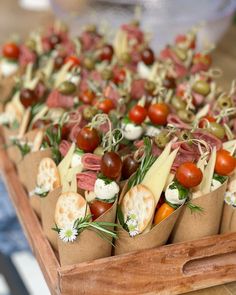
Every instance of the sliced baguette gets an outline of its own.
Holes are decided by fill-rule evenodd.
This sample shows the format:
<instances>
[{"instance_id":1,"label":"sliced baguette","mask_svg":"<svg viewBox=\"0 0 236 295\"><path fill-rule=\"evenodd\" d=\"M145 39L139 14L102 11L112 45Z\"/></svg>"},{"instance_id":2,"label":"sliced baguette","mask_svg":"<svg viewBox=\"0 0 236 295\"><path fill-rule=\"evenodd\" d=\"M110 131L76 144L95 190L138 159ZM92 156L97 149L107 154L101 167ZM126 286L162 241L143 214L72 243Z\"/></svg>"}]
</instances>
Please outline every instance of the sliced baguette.
<instances>
[{"instance_id":1,"label":"sliced baguette","mask_svg":"<svg viewBox=\"0 0 236 295\"><path fill-rule=\"evenodd\" d=\"M52 191L53 190L57 188L61 185L60 176L58 169L55 163L52 159L48 158L43 158L40 162L38 170L37 179L37 186L46 190Z\"/></svg>"}]
</instances>

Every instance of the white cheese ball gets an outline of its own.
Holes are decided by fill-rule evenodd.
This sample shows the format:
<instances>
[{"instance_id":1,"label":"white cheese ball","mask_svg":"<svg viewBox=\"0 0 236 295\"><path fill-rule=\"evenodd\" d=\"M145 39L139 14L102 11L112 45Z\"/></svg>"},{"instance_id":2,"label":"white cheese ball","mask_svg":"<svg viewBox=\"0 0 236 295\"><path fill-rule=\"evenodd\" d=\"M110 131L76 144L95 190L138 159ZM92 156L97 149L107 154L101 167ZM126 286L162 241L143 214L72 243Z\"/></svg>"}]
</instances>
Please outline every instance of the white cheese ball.
<instances>
[{"instance_id":1,"label":"white cheese ball","mask_svg":"<svg viewBox=\"0 0 236 295\"><path fill-rule=\"evenodd\" d=\"M219 188L222 184L221 182L215 179L212 179L211 190L212 191L213 191Z\"/></svg>"},{"instance_id":2,"label":"white cheese ball","mask_svg":"<svg viewBox=\"0 0 236 295\"><path fill-rule=\"evenodd\" d=\"M140 138L143 133L143 129L142 126L138 126L132 123L127 123L129 124L122 123L121 126L123 133L124 137L128 140L136 140Z\"/></svg>"},{"instance_id":3,"label":"white cheese ball","mask_svg":"<svg viewBox=\"0 0 236 295\"><path fill-rule=\"evenodd\" d=\"M138 73L140 77L144 79L148 79L150 75L151 71L151 70L146 64L145 65L142 61L138 63L137 68Z\"/></svg>"},{"instance_id":4,"label":"white cheese ball","mask_svg":"<svg viewBox=\"0 0 236 295\"><path fill-rule=\"evenodd\" d=\"M106 184L104 180L98 178L95 183L94 190L95 195L96 193L96 197L102 200L108 200L114 198L116 194L118 194L120 189L118 185L115 181L110 182L112 183Z\"/></svg>"},{"instance_id":5,"label":"white cheese ball","mask_svg":"<svg viewBox=\"0 0 236 295\"><path fill-rule=\"evenodd\" d=\"M161 131L160 129L156 127L151 125L147 125L146 127L145 134L146 135L150 137L153 137L159 134Z\"/></svg>"},{"instance_id":6,"label":"white cheese ball","mask_svg":"<svg viewBox=\"0 0 236 295\"><path fill-rule=\"evenodd\" d=\"M76 85L78 85L80 81L80 75L73 74L71 73L67 73L66 78L66 80L71 82L75 84Z\"/></svg>"},{"instance_id":7,"label":"white cheese ball","mask_svg":"<svg viewBox=\"0 0 236 295\"><path fill-rule=\"evenodd\" d=\"M17 63L9 62L8 61L3 59L0 64L0 71L2 74L2 75L6 77L11 75L15 73L18 69L18 65Z\"/></svg>"},{"instance_id":8,"label":"white cheese ball","mask_svg":"<svg viewBox=\"0 0 236 295\"><path fill-rule=\"evenodd\" d=\"M165 192L165 199L170 203L176 205L181 205L185 203L186 199L179 199L179 193L178 189L170 189L170 187L173 183L172 181L168 186Z\"/></svg>"},{"instance_id":9,"label":"white cheese ball","mask_svg":"<svg viewBox=\"0 0 236 295\"><path fill-rule=\"evenodd\" d=\"M77 167L77 166L81 165L82 153L81 155L77 153L74 153L72 157L71 164L72 169L73 167Z\"/></svg>"}]
</instances>

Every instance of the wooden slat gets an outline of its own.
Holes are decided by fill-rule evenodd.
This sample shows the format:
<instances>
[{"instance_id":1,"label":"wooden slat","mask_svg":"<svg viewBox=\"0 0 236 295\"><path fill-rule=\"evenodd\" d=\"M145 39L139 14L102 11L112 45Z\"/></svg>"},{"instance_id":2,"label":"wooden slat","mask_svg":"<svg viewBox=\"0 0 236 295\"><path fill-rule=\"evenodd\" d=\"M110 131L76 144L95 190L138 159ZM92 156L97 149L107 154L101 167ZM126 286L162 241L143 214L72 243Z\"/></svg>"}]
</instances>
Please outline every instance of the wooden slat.
<instances>
[{"instance_id":1,"label":"wooden slat","mask_svg":"<svg viewBox=\"0 0 236 295\"><path fill-rule=\"evenodd\" d=\"M59 264L57 259L53 251L42 230L41 225L30 205L28 198L24 189L21 184L17 175L14 167L11 162L10 162L4 149L0 149L0 168L6 186L10 196L13 204L15 207L18 218L22 226L27 237L27 239L31 247L32 251L36 258L40 266L52 294L59 294L58 285L58 280L57 269L59 268Z\"/></svg>"},{"instance_id":2,"label":"wooden slat","mask_svg":"<svg viewBox=\"0 0 236 295\"><path fill-rule=\"evenodd\" d=\"M60 274L60 288L63 295L68 294L72 295L79 294L95 294L97 290L102 290L102 295L125 294L158 294L162 295L169 294L178 294L217 285L236 280L236 234L227 234L229 235L216 236L196 241L161 247L157 249L148 250L124 255L111 258L107 258L88 263L83 263L79 265L64 267L59 270ZM206 259L200 259L204 257L209 257ZM78 287L81 292L78 293Z\"/></svg>"}]
</instances>

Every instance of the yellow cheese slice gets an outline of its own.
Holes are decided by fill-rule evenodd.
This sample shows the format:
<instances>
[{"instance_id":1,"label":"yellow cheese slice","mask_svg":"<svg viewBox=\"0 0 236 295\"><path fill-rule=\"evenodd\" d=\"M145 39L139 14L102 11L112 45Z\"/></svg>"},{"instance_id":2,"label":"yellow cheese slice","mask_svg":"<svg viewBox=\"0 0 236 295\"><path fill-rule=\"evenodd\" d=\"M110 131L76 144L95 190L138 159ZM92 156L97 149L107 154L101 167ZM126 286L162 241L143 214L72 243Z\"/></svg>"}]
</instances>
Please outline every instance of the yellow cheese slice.
<instances>
[{"instance_id":1,"label":"yellow cheese slice","mask_svg":"<svg viewBox=\"0 0 236 295\"><path fill-rule=\"evenodd\" d=\"M170 141L166 146L162 153L161 154L153 164L149 170L147 172L142 182L142 184L147 186L147 185L150 181L150 180L163 163L165 163L165 162L170 154L171 148L172 143Z\"/></svg>"},{"instance_id":2,"label":"yellow cheese slice","mask_svg":"<svg viewBox=\"0 0 236 295\"><path fill-rule=\"evenodd\" d=\"M68 169L66 177L67 181L71 182L73 179L74 175L78 174L78 173L82 172L83 168L83 166L82 165L78 165L78 166Z\"/></svg>"},{"instance_id":3,"label":"yellow cheese slice","mask_svg":"<svg viewBox=\"0 0 236 295\"><path fill-rule=\"evenodd\" d=\"M38 131L33 142L32 152L40 151L39 150L43 141L44 133L41 129L40 131Z\"/></svg>"},{"instance_id":4,"label":"yellow cheese slice","mask_svg":"<svg viewBox=\"0 0 236 295\"><path fill-rule=\"evenodd\" d=\"M39 77L36 77L34 78L27 83L27 88L31 90L33 90L37 87L36 86L38 83L40 79Z\"/></svg>"},{"instance_id":5,"label":"yellow cheese slice","mask_svg":"<svg viewBox=\"0 0 236 295\"><path fill-rule=\"evenodd\" d=\"M236 146L236 140L229 140L231 141L227 141L223 143L223 149L227 150L228 151L232 154L235 150Z\"/></svg>"},{"instance_id":6,"label":"yellow cheese slice","mask_svg":"<svg viewBox=\"0 0 236 295\"><path fill-rule=\"evenodd\" d=\"M178 151L178 149L175 149L160 166L159 164L157 169L152 169L152 167L150 168L148 172L151 170L151 174L150 172L148 178L145 176L144 180L140 183L146 186L153 194L155 198L155 208L159 200L162 192L164 188L171 170L172 165L174 161ZM155 163L152 165L155 165L156 161Z\"/></svg>"},{"instance_id":7,"label":"yellow cheese slice","mask_svg":"<svg viewBox=\"0 0 236 295\"><path fill-rule=\"evenodd\" d=\"M71 182L70 191L77 193L77 183L76 174L74 174Z\"/></svg>"},{"instance_id":8,"label":"yellow cheese slice","mask_svg":"<svg viewBox=\"0 0 236 295\"><path fill-rule=\"evenodd\" d=\"M52 58L50 58L47 62L43 70L42 70L45 76L45 78L49 78L51 75L53 71L54 67L54 59Z\"/></svg>"},{"instance_id":9,"label":"yellow cheese slice","mask_svg":"<svg viewBox=\"0 0 236 295\"><path fill-rule=\"evenodd\" d=\"M55 83L55 87L57 87L63 82L66 80L66 76L72 64L72 62L68 62L64 64L59 71L56 77Z\"/></svg>"},{"instance_id":10,"label":"yellow cheese slice","mask_svg":"<svg viewBox=\"0 0 236 295\"><path fill-rule=\"evenodd\" d=\"M30 119L31 113L31 108L29 108L31 107L27 108L25 112L20 126L19 129L18 137L21 138L23 137L26 132Z\"/></svg>"},{"instance_id":11,"label":"yellow cheese slice","mask_svg":"<svg viewBox=\"0 0 236 295\"><path fill-rule=\"evenodd\" d=\"M216 148L214 147L211 154L210 158L204 172L203 179L200 186L200 191L204 194L206 194L210 192L211 188L211 184L214 172L215 165L216 159Z\"/></svg>"},{"instance_id":12,"label":"yellow cheese slice","mask_svg":"<svg viewBox=\"0 0 236 295\"><path fill-rule=\"evenodd\" d=\"M31 127L33 124L33 123L40 119L41 119L45 116L49 109L46 105L44 106L43 106L41 110L35 115L31 123Z\"/></svg>"},{"instance_id":13,"label":"yellow cheese slice","mask_svg":"<svg viewBox=\"0 0 236 295\"><path fill-rule=\"evenodd\" d=\"M62 179L62 193L65 193L70 191L70 186L69 182L64 179L63 181Z\"/></svg>"},{"instance_id":14,"label":"yellow cheese slice","mask_svg":"<svg viewBox=\"0 0 236 295\"><path fill-rule=\"evenodd\" d=\"M27 88L28 88L28 84L31 80L32 79L33 63L29 63L26 68L26 71L24 81L24 87Z\"/></svg>"},{"instance_id":15,"label":"yellow cheese slice","mask_svg":"<svg viewBox=\"0 0 236 295\"><path fill-rule=\"evenodd\" d=\"M59 171L61 179L64 180L62 179L66 178L66 176L68 172L69 167L70 167L73 154L75 150L75 143L72 143L72 144L68 152L65 157L60 163L58 166Z\"/></svg>"}]
</instances>

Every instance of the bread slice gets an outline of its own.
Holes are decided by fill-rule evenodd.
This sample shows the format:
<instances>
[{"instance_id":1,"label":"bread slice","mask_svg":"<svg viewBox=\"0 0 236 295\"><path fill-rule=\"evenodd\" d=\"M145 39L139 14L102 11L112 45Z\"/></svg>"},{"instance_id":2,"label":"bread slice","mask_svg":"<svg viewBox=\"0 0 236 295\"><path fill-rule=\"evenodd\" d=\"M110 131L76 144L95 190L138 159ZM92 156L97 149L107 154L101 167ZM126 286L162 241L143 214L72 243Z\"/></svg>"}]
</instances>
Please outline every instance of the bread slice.
<instances>
[{"instance_id":1,"label":"bread slice","mask_svg":"<svg viewBox=\"0 0 236 295\"><path fill-rule=\"evenodd\" d=\"M137 225L137 229L139 233L143 232L151 220L154 213L155 207L155 200L154 196L150 190L145 186L141 184L139 184L130 189L125 195L122 201L121 206L121 207L124 217L125 222L130 214L135 214L137 217L138 224Z\"/></svg>"},{"instance_id":2,"label":"bread slice","mask_svg":"<svg viewBox=\"0 0 236 295\"><path fill-rule=\"evenodd\" d=\"M37 180L37 186L48 191L51 191L57 188L61 185L60 176L58 169L54 161L50 158L43 158L40 162L38 169Z\"/></svg>"},{"instance_id":3,"label":"bread slice","mask_svg":"<svg viewBox=\"0 0 236 295\"><path fill-rule=\"evenodd\" d=\"M69 227L73 225L76 219L86 217L84 216L90 214L89 206L87 206L87 202L86 201L80 194L72 192L64 192L66 193L62 193L58 199L56 206L55 213L55 221L58 227L61 228L65 228Z\"/></svg>"}]
</instances>

